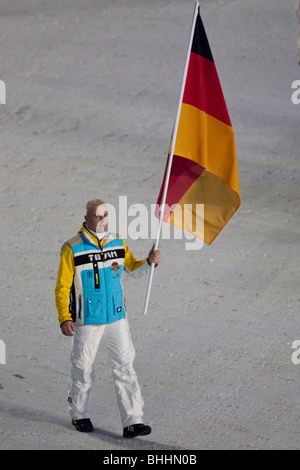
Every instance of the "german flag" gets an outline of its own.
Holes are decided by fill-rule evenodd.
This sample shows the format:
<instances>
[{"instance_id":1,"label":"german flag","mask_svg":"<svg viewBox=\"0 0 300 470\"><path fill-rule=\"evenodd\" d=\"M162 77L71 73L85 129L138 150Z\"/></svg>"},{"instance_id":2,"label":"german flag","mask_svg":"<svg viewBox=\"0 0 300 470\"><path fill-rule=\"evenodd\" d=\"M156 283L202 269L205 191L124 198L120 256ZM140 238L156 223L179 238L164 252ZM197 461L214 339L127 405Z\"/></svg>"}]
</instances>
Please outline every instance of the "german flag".
<instances>
[{"instance_id":1,"label":"german flag","mask_svg":"<svg viewBox=\"0 0 300 470\"><path fill-rule=\"evenodd\" d=\"M165 203L170 210L165 209L162 220L190 232L210 245L236 211L240 205L240 194L234 134L215 65L201 17L198 9L191 47L182 102L168 186ZM161 206L169 159L169 154L162 186L157 202L157 212ZM204 212L196 209L198 204L204 205Z\"/></svg>"}]
</instances>

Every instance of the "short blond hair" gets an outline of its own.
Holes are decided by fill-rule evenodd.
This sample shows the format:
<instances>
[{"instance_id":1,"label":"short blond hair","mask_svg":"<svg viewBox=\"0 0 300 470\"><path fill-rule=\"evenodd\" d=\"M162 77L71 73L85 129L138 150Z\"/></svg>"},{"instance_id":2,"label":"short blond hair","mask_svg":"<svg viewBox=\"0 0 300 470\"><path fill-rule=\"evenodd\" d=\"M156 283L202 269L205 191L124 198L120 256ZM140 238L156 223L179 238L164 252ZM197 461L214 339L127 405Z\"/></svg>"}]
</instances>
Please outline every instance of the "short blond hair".
<instances>
[{"instance_id":1,"label":"short blond hair","mask_svg":"<svg viewBox=\"0 0 300 470\"><path fill-rule=\"evenodd\" d=\"M89 215L94 208L104 204L106 203L102 200L98 199L94 199L89 201L88 201L86 205L86 215Z\"/></svg>"}]
</instances>

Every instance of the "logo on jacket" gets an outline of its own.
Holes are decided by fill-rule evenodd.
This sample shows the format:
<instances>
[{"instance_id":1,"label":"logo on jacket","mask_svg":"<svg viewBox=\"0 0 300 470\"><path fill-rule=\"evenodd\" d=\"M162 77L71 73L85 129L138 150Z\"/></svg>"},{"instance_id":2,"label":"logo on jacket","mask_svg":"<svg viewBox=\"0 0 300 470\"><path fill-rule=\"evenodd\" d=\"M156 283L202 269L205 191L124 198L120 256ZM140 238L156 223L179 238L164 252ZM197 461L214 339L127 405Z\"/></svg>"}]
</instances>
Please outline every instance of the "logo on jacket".
<instances>
[{"instance_id":1,"label":"logo on jacket","mask_svg":"<svg viewBox=\"0 0 300 470\"><path fill-rule=\"evenodd\" d=\"M119 274L120 267L118 263L117 262L113 262L111 266L111 270L113 271L113 274Z\"/></svg>"}]
</instances>

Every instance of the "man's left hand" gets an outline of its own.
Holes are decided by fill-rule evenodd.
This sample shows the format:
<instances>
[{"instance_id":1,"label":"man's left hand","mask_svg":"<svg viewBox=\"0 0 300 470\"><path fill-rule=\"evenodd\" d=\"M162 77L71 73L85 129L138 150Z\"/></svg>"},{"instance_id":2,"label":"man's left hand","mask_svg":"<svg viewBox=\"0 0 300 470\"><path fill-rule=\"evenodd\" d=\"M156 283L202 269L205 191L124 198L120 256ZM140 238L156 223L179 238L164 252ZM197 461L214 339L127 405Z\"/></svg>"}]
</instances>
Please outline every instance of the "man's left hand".
<instances>
[{"instance_id":1,"label":"man's left hand","mask_svg":"<svg viewBox=\"0 0 300 470\"><path fill-rule=\"evenodd\" d=\"M149 252L147 260L147 261L150 266L153 262L156 265L160 262L161 256L160 250L154 250L154 244L153 246Z\"/></svg>"}]
</instances>

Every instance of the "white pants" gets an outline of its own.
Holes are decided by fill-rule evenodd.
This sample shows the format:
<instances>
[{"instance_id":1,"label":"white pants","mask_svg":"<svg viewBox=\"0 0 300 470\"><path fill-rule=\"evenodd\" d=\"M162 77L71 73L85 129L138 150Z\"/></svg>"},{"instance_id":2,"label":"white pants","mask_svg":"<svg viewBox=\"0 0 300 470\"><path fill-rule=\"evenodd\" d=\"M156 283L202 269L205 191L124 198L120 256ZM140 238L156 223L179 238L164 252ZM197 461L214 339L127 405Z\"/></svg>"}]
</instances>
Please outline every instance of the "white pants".
<instances>
[{"instance_id":1,"label":"white pants","mask_svg":"<svg viewBox=\"0 0 300 470\"><path fill-rule=\"evenodd\" d=\"M75 332L73 340L73 348L71 354L71 381L69 397L70 414L73 419L81 419L90 417L90 407L91 389L94 379L94 363L100 342L103 336L107 349L110 360L120 414L123 427L138 423L142 423L143 411L143 400L135 371L133 367L133 363L135 356L135 350L132 342L127 318L123 319L107 325L89 325L75 326Z\"/></svg>"}]
</instances>

